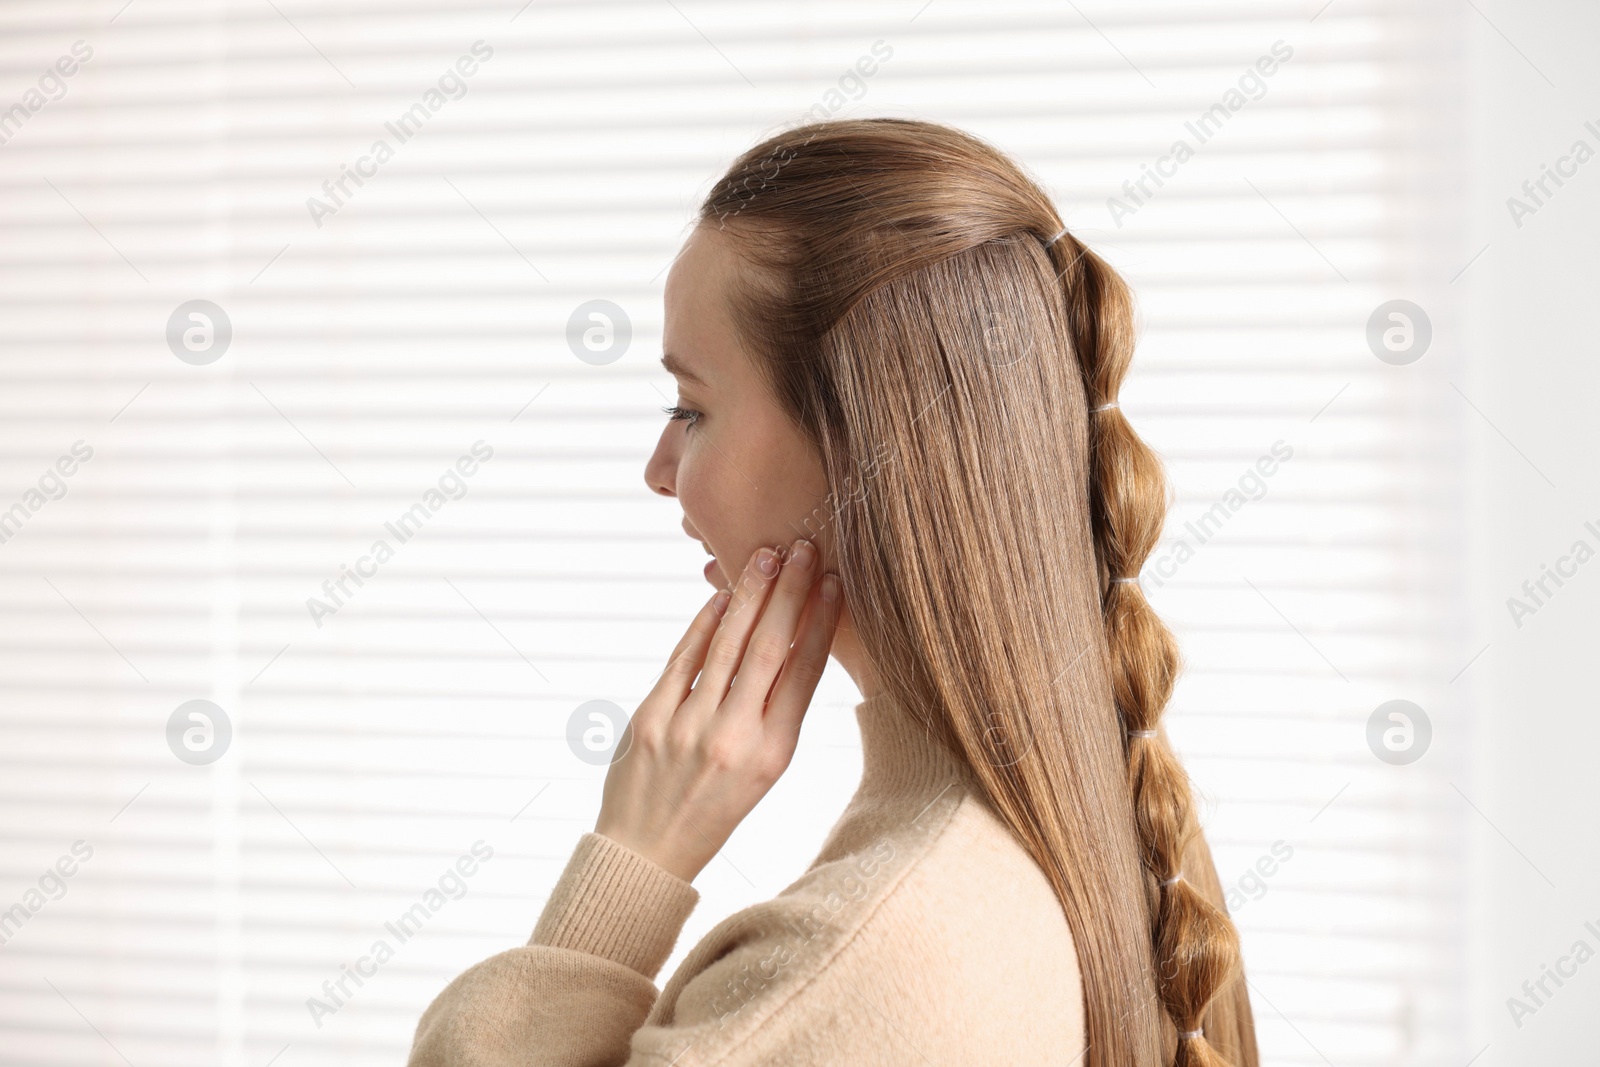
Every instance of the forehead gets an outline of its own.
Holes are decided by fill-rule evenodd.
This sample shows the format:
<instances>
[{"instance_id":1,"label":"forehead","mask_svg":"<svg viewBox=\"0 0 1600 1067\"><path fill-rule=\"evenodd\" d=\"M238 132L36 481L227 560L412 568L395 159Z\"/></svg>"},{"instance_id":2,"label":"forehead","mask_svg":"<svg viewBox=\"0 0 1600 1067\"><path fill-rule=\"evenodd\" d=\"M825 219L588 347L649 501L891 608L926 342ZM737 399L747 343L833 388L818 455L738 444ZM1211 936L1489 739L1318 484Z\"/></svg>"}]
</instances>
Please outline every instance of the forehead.
<instances>
[{"instance_id":1,"label":"forehead","mask_svg":"<svg viewBox=\"0 0 1600 1067\"><path fill-rule=\"evenodd\" d=\"M730 252L726 237L714 229L701 225L691 232L676 256L666 278L664 296L668 309L704 311L720 304L725 271Z\"/></svg>"},{"instance_id":2,"label":"forehead","mask_svg":"<svg viewBox=\"0 0 1600 1067\"><path fill-rule=\"evenodd\" d=\"M669 371L691 371L686 380L698 377L709 384L736 371L743 354L734 331L727 300L734 259L725 236L702 225L691 234L668 272L664 292L663 350L670 356L662 361Z\"/></svg>"}]
</instances>

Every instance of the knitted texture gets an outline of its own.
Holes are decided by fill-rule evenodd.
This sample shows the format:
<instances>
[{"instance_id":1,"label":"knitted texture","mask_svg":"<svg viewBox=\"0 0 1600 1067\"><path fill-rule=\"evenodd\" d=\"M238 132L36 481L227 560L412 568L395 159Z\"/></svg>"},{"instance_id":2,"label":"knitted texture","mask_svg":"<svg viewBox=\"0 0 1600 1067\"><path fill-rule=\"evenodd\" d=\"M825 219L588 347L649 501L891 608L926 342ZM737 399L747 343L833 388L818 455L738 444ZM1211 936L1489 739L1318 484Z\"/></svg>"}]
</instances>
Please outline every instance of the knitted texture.
<instances>
[{"instance_id":1,"label":"knitted texture","mask_svg":"<svg viewBox=\"0 0 1600 1067\"><path fill-rule=\"evenodd\" d=\"M924 1067L931 1063L1077 1063L1085 1048L1081 979L1068 924L1043 874L976 792L970 773L932 741L885 695L856 705L863 752L862 782L808 870L777 897L725 918L694 947L658 994L654 981L699 897L691 885L598 833L584 833L547 902L528 944L482 961L453 981L421 1016L410 1059L411 1067L565 1067L569 1065L736 1067L759 1064Z\"/></svg>"}]
</instances>

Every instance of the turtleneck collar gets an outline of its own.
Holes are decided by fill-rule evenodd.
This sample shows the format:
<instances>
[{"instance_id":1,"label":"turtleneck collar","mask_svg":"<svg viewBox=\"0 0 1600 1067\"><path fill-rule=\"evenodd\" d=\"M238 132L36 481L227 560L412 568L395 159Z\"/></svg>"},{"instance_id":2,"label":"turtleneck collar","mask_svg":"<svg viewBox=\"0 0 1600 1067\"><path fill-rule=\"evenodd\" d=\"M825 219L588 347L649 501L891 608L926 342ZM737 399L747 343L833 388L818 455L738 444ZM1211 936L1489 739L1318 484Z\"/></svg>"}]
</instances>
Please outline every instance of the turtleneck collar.
<instances>
[{"instance_id":1,"label":"turtleneck collar","mask_svg":"<svg viewBox=\"0 0 1600 1067\"><path fill-rule=\"evenodd\" d=\"M885 691L857 704L855 710L861 737L863 771L857 795L888 799L898 796L920 796L930 791L937 792L953 780L964 780L971 773L909 714L897 699Z\"/></svg>"},{"instance_id":2,"label":"turtleneck collar","mask_svg":"<svg viewBox=\"0 0 1600 1067\"><path fill-rule=\"evenodd\" d=\"M913 824L938 799L953 788L977 791L976 780L970 769L946 750L890 696L884 693L857 703L855 710L861 736L862 776L858 787L812 865L828 862L868 847L896 827Z\"/></svg>"}]
</instances>

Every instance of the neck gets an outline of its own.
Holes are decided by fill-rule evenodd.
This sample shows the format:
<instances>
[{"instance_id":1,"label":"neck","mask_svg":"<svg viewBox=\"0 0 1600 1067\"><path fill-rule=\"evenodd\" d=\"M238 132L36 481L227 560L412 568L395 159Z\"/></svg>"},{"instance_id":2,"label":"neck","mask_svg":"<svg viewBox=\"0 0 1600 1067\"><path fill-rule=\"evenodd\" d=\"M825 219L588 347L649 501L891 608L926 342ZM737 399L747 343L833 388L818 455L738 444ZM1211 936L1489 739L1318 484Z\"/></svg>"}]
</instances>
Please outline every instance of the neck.
<instances>
[{"instance_id":1,"label":"neck","mask_svg":"<svg viewBox=\"0 0 1600 1067\"><path fill-rule=\"evenodd\" d=\"M878 695L880 688L876 674L861 642L847 601L843 604L833 639L830 654L850 676L858 691L866 700Z\"/></svg>"}]
</instances>

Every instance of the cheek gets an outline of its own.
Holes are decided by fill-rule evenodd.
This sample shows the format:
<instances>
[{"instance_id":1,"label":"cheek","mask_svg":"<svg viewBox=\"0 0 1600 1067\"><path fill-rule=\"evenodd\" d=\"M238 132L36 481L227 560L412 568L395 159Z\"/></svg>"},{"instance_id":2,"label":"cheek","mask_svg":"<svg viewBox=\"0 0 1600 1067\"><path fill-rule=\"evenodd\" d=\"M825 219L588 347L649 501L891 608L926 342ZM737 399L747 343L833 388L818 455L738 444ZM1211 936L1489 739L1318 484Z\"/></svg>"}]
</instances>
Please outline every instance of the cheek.
<instances>
[{"instance_id":1,"label":"cheek","mask_svg":"<svg viewBox=\"0 0 1600 1067\"><path fill-rule=\"evenodd\" d=\"M827 556L831 540L830 522L817 509L823 504L827 485L819 464L802 441L774 416L770 421L778 425L770 433L755 433L757 419L748 419L740 428L746 432L687 440L678 463L676 489L679 503L690 524L708 542L728 583L735 581L755 551L762 545L787 545L804 533L811 534Z\"/></svg>"},{"instance_id":2,"label":"cheek","mask_svg":"<svg viewBox=\"0 0 1600 1067\"><path fill-rule=\"evenodd\" d=\"M742 543L746 532L740 527L752 510L754 489L723 456L702 441L689 446L679 463L676 488L680 506L690 523L710 545L720 561Z\"/></svg>"}]
</instances>

